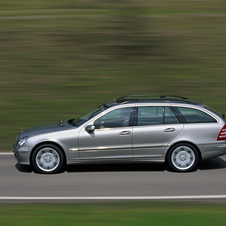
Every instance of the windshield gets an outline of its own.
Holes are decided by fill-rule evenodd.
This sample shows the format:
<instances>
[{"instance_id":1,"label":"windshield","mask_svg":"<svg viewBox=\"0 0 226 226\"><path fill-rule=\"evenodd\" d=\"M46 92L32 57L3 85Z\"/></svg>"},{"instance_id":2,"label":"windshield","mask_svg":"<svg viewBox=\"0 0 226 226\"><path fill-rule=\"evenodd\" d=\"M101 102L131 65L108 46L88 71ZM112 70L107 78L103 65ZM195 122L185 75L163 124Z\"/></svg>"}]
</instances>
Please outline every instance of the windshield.
<instances>
[{"instance_id":1,"label":"windshield","mask_svg":"<svg viewBox=\"0 0 226 226\"><path fill-rule=\"evenodd\" d=\"M89 120L90 119L94 117L95 116L108 108L106 105L102 105L97 108L93 110L87 114L76 119L72 119L68 120L68 123L76 127L78 127Z\"/></svg>"}]
</instances>

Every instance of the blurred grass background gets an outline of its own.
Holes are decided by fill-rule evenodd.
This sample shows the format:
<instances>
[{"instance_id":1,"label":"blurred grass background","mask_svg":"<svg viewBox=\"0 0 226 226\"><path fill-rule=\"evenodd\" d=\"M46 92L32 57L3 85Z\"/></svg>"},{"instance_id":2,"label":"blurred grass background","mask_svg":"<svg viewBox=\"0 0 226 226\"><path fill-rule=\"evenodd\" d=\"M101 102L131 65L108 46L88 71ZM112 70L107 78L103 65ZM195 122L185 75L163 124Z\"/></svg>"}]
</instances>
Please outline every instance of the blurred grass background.
<instances>
[{"instance_id":1,"label":"blurred grass background","mask_svg":"<svg viewBox=\"0 0 226 226\"><path fill-rule=\"evenodd\" d=\"M226 51L226 1L218 0L185 0L181 1L171 0L155 0L151 1L139 0L116 0L112 1L104 0L20 0L0 0L0 104L1 109L0 114L1 125L0 136L0 151L11 150L11 146L15 141L16 135L22 128L26 129L30 127L76 117L90 110L103 102L125 95L134 94L164 94L179 95L202 101L207 105L222 113L226 113L225 93Z\"/></svg>"},{"instance_id":2,"label":"blurred grass background","mask_svg":"<svg viewBox=\"0 0 226 226\"><path fill-rule=\"evenodd\" d=\"M84 226L89 225L108 226L112 225L123 226L151 225L168 226L210 226L215 225L220 226L224 226L226 221L226 208L225 204L210 204L191 203L153 202L124 202L119 203L100 203L86 204L82 203L78 204L0 204L0 221L1 225L6 226L22 225L23 226L41 226L74 225L80 225Z\"/></svg>"}]
</instances>

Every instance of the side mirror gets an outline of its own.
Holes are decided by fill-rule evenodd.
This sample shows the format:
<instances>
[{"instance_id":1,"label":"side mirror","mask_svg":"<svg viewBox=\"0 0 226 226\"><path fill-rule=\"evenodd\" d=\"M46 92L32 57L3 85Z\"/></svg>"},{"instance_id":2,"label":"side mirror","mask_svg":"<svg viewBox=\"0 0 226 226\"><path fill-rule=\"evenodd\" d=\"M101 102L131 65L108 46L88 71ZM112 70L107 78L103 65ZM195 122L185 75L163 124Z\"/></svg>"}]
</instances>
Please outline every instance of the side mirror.
<instances>
[{"instance_id":1,"label":"side mirror","mask_svg":"<svg viewBox=\"0 0 226 226\"><path fill-rule=\"evenodd\" d=\"M95 126L93 125L89 125L84 129L89 133L90 133L94 132L95 128Z\"/></svg>"}]
</instances>

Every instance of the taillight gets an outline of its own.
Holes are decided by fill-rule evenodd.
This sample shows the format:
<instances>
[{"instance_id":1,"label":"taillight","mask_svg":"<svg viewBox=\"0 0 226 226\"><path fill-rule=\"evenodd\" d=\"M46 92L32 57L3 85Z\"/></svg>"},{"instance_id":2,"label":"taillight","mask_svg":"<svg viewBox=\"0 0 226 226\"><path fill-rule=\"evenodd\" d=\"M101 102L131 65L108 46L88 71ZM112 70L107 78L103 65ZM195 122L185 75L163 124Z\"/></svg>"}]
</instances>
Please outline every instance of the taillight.
<instances>
[{"instance_id":1,"label":"taillight","mask_svg":"<svg viewBox=\"0 0 226 226\"><path fill-rule=\"evenodd\" d=\"M226 140L226 123L221 130L218 136L217 142L218 141Z\"/></svg>"}]
</instances>

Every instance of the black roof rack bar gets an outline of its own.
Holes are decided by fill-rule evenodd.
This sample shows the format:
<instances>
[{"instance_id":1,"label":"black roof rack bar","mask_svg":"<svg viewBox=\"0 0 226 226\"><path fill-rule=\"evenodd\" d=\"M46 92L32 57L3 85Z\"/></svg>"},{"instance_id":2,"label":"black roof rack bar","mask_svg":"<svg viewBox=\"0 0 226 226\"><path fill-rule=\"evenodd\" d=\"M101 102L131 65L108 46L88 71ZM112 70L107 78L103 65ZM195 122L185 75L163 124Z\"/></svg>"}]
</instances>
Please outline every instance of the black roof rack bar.
<instances>
[{"instance_id":1,"label":"black roof rack bar","mask_svg":"<svg viewBox=\"0 0 226 226\"><path fill-rule=\"evenodd\" d=\"M179 96L169 95L131 95L127 96L123 96L116 99L117 102L120 103L127 101L137 101L142 99L146 99L146 100L150 98L151 99L156 98L160 99L159 98L163 99L172 98L187 100L188 100L188 98Z\"/></svg>"}]
</instances>

